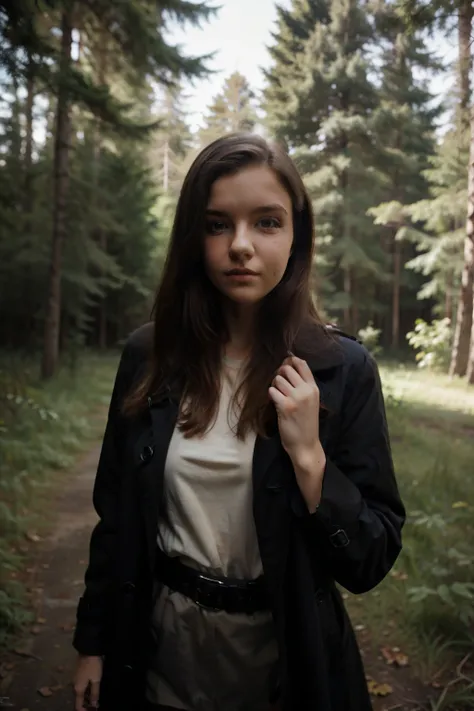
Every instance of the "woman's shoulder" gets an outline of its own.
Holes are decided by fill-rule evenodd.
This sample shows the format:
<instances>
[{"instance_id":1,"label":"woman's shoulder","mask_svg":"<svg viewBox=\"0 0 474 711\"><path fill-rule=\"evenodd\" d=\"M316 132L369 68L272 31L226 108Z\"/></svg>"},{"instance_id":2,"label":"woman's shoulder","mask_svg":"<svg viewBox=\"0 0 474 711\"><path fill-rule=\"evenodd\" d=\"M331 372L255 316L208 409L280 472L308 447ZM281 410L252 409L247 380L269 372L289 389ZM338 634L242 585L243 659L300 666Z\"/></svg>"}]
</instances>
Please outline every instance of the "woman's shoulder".
<instances>
[{"instance_id":1,"label":"woman's shoulder","mask_svg":"<svg viewBox=\"0 0 474 711\"><path fill-rule=\"evenodd\" d=\"M307 361L313 371L324 370L340 369L344 366L348 366L350 371L356 371L360 368L364 368L370 357L369 352L357 337L346 332L332 324L312 324L305 331L298 345L297 353Z\"/></svg>"},{"instance_id":2,"label":"woman's shoulder","mask_svg":"<svg viewBox=\"0 0 474 711\"><path fill-rule=\"evenodd\" d=\"M357 367L358 366L362 367L366 364L368 360L372 360L372 357L367 349L363 344L356 336L346 332L338 327L331 324L326 327L328 332L336 341L343 355L345 361L348 365Z\"/></svg>"},{"instance_id":3,"label":"woman's shoulder","mask_svg":"<svg viewBox=\"0 0 474 711\"><path fill-rule=\"evenodd\" d=\"M151 322L143 325L135 330L121 343L122 347L122 352L119 367L119 373L125 383L135 379L142 373L150 359L153 351L153 344L154 324Z\"/></svg>"},{"instance_id":4,"label":"woman's shoulder","mask_svg":"<svg viewBox=\"0 0 474 711\"><path fill-rule=\"evenodd\" d=\"M153 347L154 327L153 322L148 322L135 330L129 335L124 344L124 354L137 357L148 357L152 351Z\"/></svg>"}]
</instances>

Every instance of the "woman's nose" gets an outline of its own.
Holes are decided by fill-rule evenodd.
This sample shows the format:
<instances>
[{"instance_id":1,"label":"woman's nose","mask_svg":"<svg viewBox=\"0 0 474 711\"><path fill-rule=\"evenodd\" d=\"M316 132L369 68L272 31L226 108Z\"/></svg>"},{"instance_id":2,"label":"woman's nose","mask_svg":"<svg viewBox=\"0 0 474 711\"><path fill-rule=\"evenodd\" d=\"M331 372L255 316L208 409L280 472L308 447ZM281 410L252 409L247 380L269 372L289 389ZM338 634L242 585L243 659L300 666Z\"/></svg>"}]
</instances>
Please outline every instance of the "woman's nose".
<instances>
[{"instance_id":1,"label":"woman's nose","mask_svg":"<svg viewBox=\"0 0 474 711\"><path fill-rule=\"evenodd\" d=\"M240 256L251 256L254 252L254 247L251 232L246 225L236 226L230 246L230 250L231 256L237 257Z\"/></svg>"}]
</instances>

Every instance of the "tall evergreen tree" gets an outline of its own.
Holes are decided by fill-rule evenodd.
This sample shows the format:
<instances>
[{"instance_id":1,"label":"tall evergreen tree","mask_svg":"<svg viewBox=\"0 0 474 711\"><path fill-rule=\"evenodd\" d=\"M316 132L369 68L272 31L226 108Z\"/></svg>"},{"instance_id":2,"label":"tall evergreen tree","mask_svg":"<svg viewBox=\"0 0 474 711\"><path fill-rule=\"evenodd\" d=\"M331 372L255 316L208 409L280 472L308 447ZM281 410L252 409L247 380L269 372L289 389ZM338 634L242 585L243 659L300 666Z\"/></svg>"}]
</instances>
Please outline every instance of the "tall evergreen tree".
<instances>
[{"instance_id":1,"label":"tall evergreen tree","mask_svg":"<svg viewBox=\"0 0 474 711\"><path fill-rule=\"evenodd\" d=\"M183 106L184 98L182 90L178 88L162 88L157 110L161 126L154 132L149 145L149 159L157 184L161 186L161 191L170 196L176 197L179 192L185 171L185 159L193 147L193 136Z\"/></svg>"},{"instance_id":2,"label":"tall evergreen tree","mask_svg":"<svg viewBox=\"0 0 474 711\"><path fill-rule=\"evenodd\" d=\"M430 4L423 0L398 0L398 5L413 27L437 27L447 32L453 29L453 25L457 26L458 44L457 81L458 98L457 125L461 143L464 133L470 132L470 151L468 163L467 214L465 224L465 237L463 251L463 263L450 368L450 375L467 376L468 382L474 383L474 326L474 115L472 111L472 88L471 84L472 56L471 46L473 30L474 8L471 0L434 0Z\"/></svg>"},{"instance_id":3,"label":"tall evergreen tree","mask_svg":"<svg viewBox=\"0 0 474 711\"><path fill-rule=\"evenodd\" d=\"M465 210L467 193L466 180L469 145L469 136L465 136L464 145L460 144L459 132L454 126L445 136L430 160L431 166L425 173L430 186L430 197L403 208L403 214L411 219L410 226L402 228L402 235L416 244L418 254L407 263L407 267L423 274L425 281L419 294L420 298L429 299L435 303L434 314L449 318L454 323L463 264L462 251L464 236Z\"/></svg>"},{"instance_id":4,"label":"tall evergreen tree","mask_svg":"<svg viewBox=\"0 0 474 711\"><path fill-rule=\"evenodd\" d=\"M384 330L390 337L391 346L397 349L400 345L402 304L405 316L404 331L411 329L414 313L409 307L420 285L419 281L410 277L410 272L405 270L405 263L414 256L413 247L402 242L399 229L405 223L400 205L426 198L428 189L425 173L429 165L428 161L434 150L434 127L439 108L433 106L433 98L426 86L426 80L417 78L428 70L437 68L433 58L428 52L420 32L413 34L408 31L407 22L395 12L393 6L384 4L376 17L378 34L383 43L380 97L380 104L374 115L374 128L381 146L379 170L384 176L384 203L379 207L370 210L380 224L387 224L382 236L383 245L389 259L391 271L390 292L387 296L391 304L389 315L391 321ZM401 217L401 222L396 222L396 213Z\"/></svg>"},{"instance_id":5,"label":"tall evergreen tree","mask_svg":"<svg viewBox=\"0 0 474 711\"><path fill-rule=\"evenodd\" d=\"M226 79L222 90L214 99L205 118L204 126L199 133L199 141L201 145L205 145L217 138L226 134L241 131L252 131L256 123L257 118L253 92L244 76L236 71Z\"/></svg>"},{"instance_id":6,"label":"tall evergreen tree","mask_svg":"<svg viewBox=\"0 0 474 711\"><path fill-rule=\"evenodd\" d=\"M330 0L294 0L290 10L277 5L277 30L272 35L274 42L269 48L269 53L273 61L270 69L264 71L266 86L264 90L264 106L266 113L266 123L272 135L279 140L287 144L290 148L295 146L294 136L288 136L288 106L293 97L292 92L294 87L305 78L304 70L300 63L304 56L306 43L316 25L327 25L330 20ZM297 125L304 134L302 115L298 115Z\"/></svg>"},{"instance_id":7,"label":"tall evergreen tree","mask_svg":"<svg viewBox=\"0 0 474 711\"><path fill-rule=\"evenodd\" d=\"M377 163L377 145L373 139L372 116L378 101L376 89L370 80L364 52L372 38L372 29L365 12L357 0L333 0L330 4L330 21L316 23L305 45L305 52L300 64L303 79L293 86L287 109L286 125L280 124L280 130L290 146L300 146L294 152L312 196L317 220L319 270L327 296L326 303L331 315L338 318L342 315L346 329L357 330L374 310L374 284L384 272L384 255L378 242L376 232L366 212L380 191L379 177L374 167Z\"/></svg>"}]
</instances>

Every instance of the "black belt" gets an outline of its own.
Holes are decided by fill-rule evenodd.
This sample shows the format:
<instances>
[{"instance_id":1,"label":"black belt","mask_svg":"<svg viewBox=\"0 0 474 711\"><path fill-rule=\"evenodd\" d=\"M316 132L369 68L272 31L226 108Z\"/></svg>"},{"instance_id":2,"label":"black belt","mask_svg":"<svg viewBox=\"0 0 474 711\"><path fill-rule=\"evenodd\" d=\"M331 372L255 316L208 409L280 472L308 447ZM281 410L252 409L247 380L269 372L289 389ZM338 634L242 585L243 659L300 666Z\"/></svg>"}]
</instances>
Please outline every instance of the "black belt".
<instances>
[{"instance_id":1,"label":"black belt","mask_svg":"<svg viewBox=\"0 0 474 711\"><path fill-rule=\"evenodd\" d=\"M174 591L178 592L203 607L215 610L222 610L233 614L238 613L249 614L269 609L269 604L262 577L249 581L225 578L218 578L201 572L183 564L177 558L167 556L158 548L157 555L157 577L159 581Z\"/></svg>"}]
</instances>

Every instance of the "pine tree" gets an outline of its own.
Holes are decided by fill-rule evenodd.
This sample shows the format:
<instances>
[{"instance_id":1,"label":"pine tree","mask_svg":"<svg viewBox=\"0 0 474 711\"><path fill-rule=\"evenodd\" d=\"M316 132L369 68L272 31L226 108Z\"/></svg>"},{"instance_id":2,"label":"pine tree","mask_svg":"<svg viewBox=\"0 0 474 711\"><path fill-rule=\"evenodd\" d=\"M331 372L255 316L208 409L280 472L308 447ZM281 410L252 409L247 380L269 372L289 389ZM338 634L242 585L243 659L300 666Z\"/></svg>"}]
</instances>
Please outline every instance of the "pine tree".
<instances>
[{"instance_id":1,"label":"pine tree","mask_svg":"<svg viewBox=\"0 0 474 711\"><path fill-rule=\"evenodd\" d=\"M290 10L277 6L277 31L271 34L275 43L269 47L269 52L273 62L272 67L264 72L266 80L266 86L264 92L264 106L266 113L266 122L270 132L276 139L285 143L290 148L295 146L293 131L288 136L288 107L292 98L292 90L298 83L305 78L301 62L304 56L306 43L316 25L329 25L330 17L329 13L330 5L330 0L294 0ZM295 125L300 129L303 117L299 114Z\"/></svg>"},{"instance_id":2,"label":"pine tree","mask_svg":"<svg viewBox=\"0 0 474 711\"><path fill-rule=\"evenodd\" d=\"M377 239L376 231L366 213L380 191L379 177L374 167L377 161L377 147L373 139L372 116L378 101L376 89L369 79L364 52L372 37L372 30L365 12L356 0L332 0L330 7L330 23L316 23L305 45L305 53L300 65L304 78L293 88L287 110L287 124L280 129L290 146L301 145L294 152L313 199L317 222L319 271L331 317L343 316L345 329L357 330L374 310L375 297L373 284L385 274L384 256Z\"/></svg>"},{"instance_id":3,"label":"pine tree","mask_svg":"<svg viewBox=\"0 0 474 711\"><path fill-rule=\"evenodd\" d=\"M423 276L423 284L418 293L418 298L434 304L433 311L436 315L454 320L456 308L456 298L460 282L463 262L462 253L465 220L467 157L469 149L469 141L467 135L464 147L460 143L459 131L455 127L448 131L430 159L430 168L423 172L430 189L428 197L410 205L401 205L396 201L379 206L374 212L378 215L377 220L380 224L393 225L397 230L396 239L415 244L416 254L406 264L407 269L415 271Z\"/></svg>"},{"instance_id":4,"label":"pine tree","mask_svg":"<svg viewBox=\"0 0 474 711\"><path fill-rule=\"evenodd\" d=\"M149 145L149 161L156 181L161 187L163 193L173 197L177 198L186 169L185 161L193 146L193 138L183 106L184 98L182 90L178 88L163 88L159 99L158 112L160 127L154 132Z\"/></svg>"},{"instance_id":5,"label":"pine tree","mask_svg":"<svg viewBox=\"0 0 474 711\"><path fill-rule=\"evenodd\" d=\"M384 176L384 202L377 208L370 209L370 214L376 217L377 224L385 224L386 228L382 234L383 245L391 265L391 281L386 288L381 284L382 292L392 291L387 296L391 304L390 312L391 322L389 327L384 330L391 335L390 342L393 349L400 346L402 303L405 317L405 332L411 327L413 318L407 306L413 303L416 292L420 287L418 280L410 279L410 272L405 271L405 265L414 255L412 246L404 244L400 237L400 229L405 221L401 206L425 198L429 192L425 173L434 150L434 124L440 110L432 105L433 98L426 88L424 80L416 79L421 70L435 68L434 60L427 51L420 32L413 34L408 31L405 21L395 12L393 7L384 4L377 18L379 36L383 43L380 97L380 104L374 115L374 129L378 135L381 148L379 169Z\"/></svg>"},{"instance_id":6,"label":"pine tree","mask_svg":"<svg viewBox=\"0 0 474 711\"><path fill-rule=\"evenodd\" d=\"M69 0L62 11L61 52L56 135L56 187L55 211L53 217L53 240L49 300L45 325L45 346L43 364L43 376L48 377L54 372L58 356L61 301L60 294L61 247L64 237L65 196L68 188L68 136L70 129L70 105L75 93L71 89L71 79L79 93L78 98L101 120L111 123L117 130L136 133L134 124L127 117L99 75L99 83L94 84L85 73L80 73L72 66L71 59L72 23L74 6L73 0ZM122 50L124 59L118 70L125 68L130 81L150 75L157 80L168 84L181 74L189 76L202 74L203 66L199 60L182 57L178 50L163 41L162 32L166 12L182 20L186 18L194 21L205 13L205 7L186 2L173 2L161 4L160 14L156 13L154 18L149 3L144 0L131 0L113 8L107 2L97 2L92 7L93 36L99 36L101 44L106 42L111 48L111 52L120 57ZM84 27L90 10L81 19Z\"/></svg>"},{"instance_id":7,"label":"pine tree","mask_svg":"<svg viewBox=\"0 0 474 711\"><path fill-rule=\"evenodd\" d=\"M236 71L226 79L222 90L215 98L208 110L208 114L205 118L205 124L199 133L199 143L204 146L219 137L230 133L242 131L252 131L256 123L257 119L253 92L244 76Z\"/></svg>"},{"instance_id":8,"label":"pine tree","mask_svg":"<svg viewBox=\"0 0 474 711\"><path fill-rule=\"evenodd\" d=\"M399 5L413 27L439 27L447 33L453 29L453 24L457 25L458 43L457 82L458 98L457 125L461 139L466 132L470 132L470 150L468 166L467 215L465 223L465 237L463 249L463 265L450 367L449 371L451 375L467 376L468 382L474 382L474 368L470 365L474 360L474 199L474 116L472 112L472 95L471 78L472 62L471 43L473 30L474 8L471 0L435 0L429 4L420 0L399 0Z\"/></svg>"}]
</instances>

